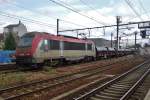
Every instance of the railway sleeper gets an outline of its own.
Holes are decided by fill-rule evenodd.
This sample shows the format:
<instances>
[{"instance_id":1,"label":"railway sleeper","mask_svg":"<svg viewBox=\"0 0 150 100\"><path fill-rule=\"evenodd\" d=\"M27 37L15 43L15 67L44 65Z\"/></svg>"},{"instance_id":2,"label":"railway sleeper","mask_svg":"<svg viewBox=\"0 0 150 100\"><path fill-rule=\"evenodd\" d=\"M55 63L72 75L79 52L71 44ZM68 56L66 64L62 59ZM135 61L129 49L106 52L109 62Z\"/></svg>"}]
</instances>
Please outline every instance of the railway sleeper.
<instances>
[{"instance_id":1,"label":"railway sleeper","mask_svg":"<svg viewBox=\"0 0 150 100\"><path fill-rule=\"evenodd\" d=\"M108 88L111 89L115 89L113 90L120 91L125 90L126 91L130 89L126 87L116 87L112 86Z\"/></svg>"},{"instance_id":2,"label":"railway sleeper","mask_svg":"<svg viewBox=\"0 0 150 100\"><path fill-rule=\"evenodd\" d=\"M136 93L142 93L147 92L147 89L145 88L138 88L140 89L136 90ZM148 89L149 89L149 88L148 87Z\"/></svg>"},{"instance_id":3,"label":"railway sleeper","mask_svg":"<svg viewBox=\"0 0 150 100\"><path fill-rule=\"evenodd\" d=\"M122 89L127 89L131 87L132 86L128 86L124 85L125 86L121 85L123 86L119 85L112 85L111 87Z\"/></svg>"},{"instance_id":4,"label":"railway sleeper","mask_svg":"<svg viewBox=\"0 0 150 100\"><path fill-rule=\"evenodd\" d=\"M130 76L128 77L124 77L125 79L120 80L116 83L120 83L131 84L135 83L137 81L137 77L136 79L128 79ZM133 76L131 76L131 77L132 77ZM135 77L134 76L134 78L135 78Z\"/></svg>"},{"instance_id":5,"label":"railway sleeper","mask_svg":"<svg viewBox=\"0 0 150 100\"><path fill-rule=\"evenodd\" d=\"M117 83L113 85L123 85L132 86L132 84L126 83Z\"/></svg>"},{"instance_id":6,"label":"railway sleeper","mask_svg":"<svg viewBox=\"0 0 150 100\"><path fill-rule=\"evenodd\" d=\"M116 91L119 92L117 91L121 92L125 92L129 89L121 89L109 87L108 90Z\"/></svg>"},{"instance_id":7,"label":"railway sleeper","mask_svg":"<svg viewBox=\"0 0 150 100\"><path fill-rule=\"evenodd\" d=\"M92 100L104 100L102 99L101 99L94 97L89 98Z\"/></svg>"},{"instance_id":8,"label":"railway sleeper","mask_svg":"<svg viewBox=\"0 0 150 100\"><path fill-rule=\"evenodd\" d=\"M112 97L103 95L96 94L94 97L98 99L102 99L103 100L103 99L110 100L118 100L120 99L116 97Z\"/></svg>"},{"instance_id":9,"label":"railway sleeper","mask_svg":"<svg viewBox=\"0 0 150 100\"><path fill-rule=\"evenodd\" d=\"M142 99L144 98L139 95L134 95L132 96L131 96L130 100L144 100Z\"/></svg>"},{"instance_id":10,"label":"railway sleeper","mask_svg":"<svg viewBox=\"0 0 150 100\"><path fill-rule=\"evenodd\" d=\"M110 90L106 89L108 90L104 90L104 92L116 94L124 94L124 91L116 91Z\"/></svg>"},{"instance_id":11,"label":"railway sleeper","mask_svg":"<svg viewBox=\"0 0 150 100\"><path fill-rule=\"evenodd\" d=\"M118 85L124 85L131 86L136 82L132 82L131 84L131 80L129 84L129 81L128 83L122 82L118 82L114 84Z\"/></svg>"},{"instance_id":12,"label":"railway sleeper","mask_svg":"<svg viewBox=\"0 0 150 100\"><path fill-rule=\"evenodd\" d=\"M132 83L132 81L127 80L128 78L129 77L125 76L124 79L119 80L117 83Z\"/></svg>"},{"instance_id":13,"label":"railway sleeper","mask_svg":"<svg viewBox=\"0 0 150 100\"><path fill-rule=\"evenodd\" d=\"M117 98L121 97L121 94L119 93L114 93L104 92L105 91L99 93L106 96L114 97L118 97Z\"/></svg>"}]
</instances>

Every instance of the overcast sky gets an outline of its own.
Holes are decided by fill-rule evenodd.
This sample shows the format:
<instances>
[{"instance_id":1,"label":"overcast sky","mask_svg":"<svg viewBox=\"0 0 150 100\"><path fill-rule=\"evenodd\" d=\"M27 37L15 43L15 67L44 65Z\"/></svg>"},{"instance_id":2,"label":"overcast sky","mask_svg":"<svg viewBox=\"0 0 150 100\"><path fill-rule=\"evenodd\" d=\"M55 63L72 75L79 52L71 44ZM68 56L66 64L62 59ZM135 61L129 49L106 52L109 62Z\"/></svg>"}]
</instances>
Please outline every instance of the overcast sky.
<instances>
[{"instance_id":1,"label":"overcast sky","mask_svg":"<svg viewBox=\"0 0 150 100\"><path fill-rule=\"evenodd\" d=\"M148 20L150 17L150 7L149 9L150 0L55 0L56 2L68 4L65 6L73 7L73 9L80 13L78 14L56 4L50 0L0 0L0 33L4 32L3 31L3 27L9 24L14 24L18 23L19 19L27 26L28 31L41 31L48 32L54 34L56 34L56 18L60 19L60 30L71 29L88 27L99 26L116 24L116 16L122 16L122 23L125 23L135 21ZM116 32L115 28L106 28L105 31L105 37L104 34L104 29L100 29L90 30L91 32L91 36L94 37L101 37L110 38L110 33L113 32L115 36L115 32ZM130 3L135 11L139 14L139 16L135 14L135 12L128 6L126 1L130 1ZM60 33L62 34L75 35L77 34L74 32L68 32L64 33ZM80 33L88 33L88 29L84 31L80 31ZM135 25L135 28L130 31L132 33L136 30L138 31ZM89 18L82 16L80 14L84 15L88 16ZM120 30L124 32L130 32L126 30L125 30ZM93 19L95 20L90 20ZM28 21L23 21L26 20ZM72 23L67 23L70 22Z\"/></svg>"}]
</instances>

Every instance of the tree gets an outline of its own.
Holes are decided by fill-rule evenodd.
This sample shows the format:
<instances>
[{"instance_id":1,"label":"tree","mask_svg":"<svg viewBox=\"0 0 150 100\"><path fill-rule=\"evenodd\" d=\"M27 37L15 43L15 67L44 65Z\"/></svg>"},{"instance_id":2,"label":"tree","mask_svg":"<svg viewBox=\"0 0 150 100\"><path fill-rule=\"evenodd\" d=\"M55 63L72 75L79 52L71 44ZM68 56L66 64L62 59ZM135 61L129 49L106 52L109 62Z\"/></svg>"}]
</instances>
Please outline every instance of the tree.
<instances>
[{"instance_id":1,"label":"tree","mask_svg":"<svg viewBox=\"0 0 150 100\"><path fill-rule=\"evenodd\" d=\"M8 33L8 34L5 40L4 45L4 50L15 50L16 48L16 42L14 37L12 33Z\"/></svg>"}]
</instances>

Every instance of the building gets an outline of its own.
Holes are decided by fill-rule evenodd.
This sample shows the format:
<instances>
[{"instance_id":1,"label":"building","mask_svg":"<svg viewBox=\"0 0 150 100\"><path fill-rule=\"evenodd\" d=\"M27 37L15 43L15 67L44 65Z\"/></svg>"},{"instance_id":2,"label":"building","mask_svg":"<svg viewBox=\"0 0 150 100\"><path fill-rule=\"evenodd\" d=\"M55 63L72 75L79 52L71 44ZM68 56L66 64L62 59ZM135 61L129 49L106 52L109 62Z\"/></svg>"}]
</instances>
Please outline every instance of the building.
<instances>
[{"instance_id":1,"label":"building","mask_svg":"<svg viewBox=\"0 0 150 100\"><path fill-rule=\"evenodd\" d=\"M25 25L24 25L20 20L18 24L14 24L8 25L5 27L4 28L4 32L3 30L4 36L4 40L10 32L11 33L12 33L14 37L16 42L19 40L19 36L20 38L23 34L27 33L27 29Z\"/></svg>"}]
</instances>

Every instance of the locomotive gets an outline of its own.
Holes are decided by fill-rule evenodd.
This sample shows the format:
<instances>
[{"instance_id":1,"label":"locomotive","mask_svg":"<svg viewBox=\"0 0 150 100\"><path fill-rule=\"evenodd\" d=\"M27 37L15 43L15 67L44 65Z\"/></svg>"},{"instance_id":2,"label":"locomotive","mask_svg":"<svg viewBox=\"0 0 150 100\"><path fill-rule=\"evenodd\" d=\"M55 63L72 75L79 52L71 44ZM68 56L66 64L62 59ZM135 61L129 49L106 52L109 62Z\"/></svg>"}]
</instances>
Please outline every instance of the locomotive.
<instances>
[{"instance_id":1,"label":"locomotive","mask_svg":"<svg viewBox=\"0 0 150 100\"><path fill-rule=\"evenodd\" d=\"M56 62L54 61L61 62L80 61L87 61L94 60L97 58L105 58L118 56L122 56L133 53L129 50L117 50L113 48L105 47L96 47L94 42L92 40L82 39L67 36L57 35L57 36L52 34L40 32L30 32L25 34L21 37L21 38L16 49L16 64L21 65L27 64L34 65L34 64L38 65L42 64Z\"/></svg>"},{"instance_id":2,"label":"locomotive","mask_svg":"<svg viewBox=\"0 0 150 100\"><path fill-rule=\"evenodd\" d=\"M27 33L21 37L20 41L16 49L16 64L42 64L46 62L48 62L50 63L54 61L64 62L67 61L82 60L87 59L85 60L90 60L95 58L96 56L95 45L93 41L89 40L80 39L76 38L72 38L65 36L58 36L47 33L35 32L29 32L31 33Z\"/></svg>"}]
</instances>

